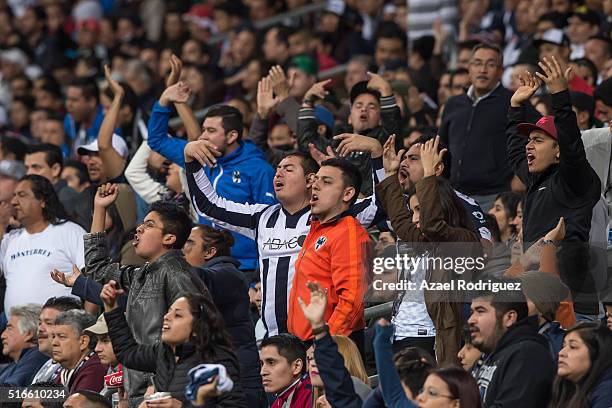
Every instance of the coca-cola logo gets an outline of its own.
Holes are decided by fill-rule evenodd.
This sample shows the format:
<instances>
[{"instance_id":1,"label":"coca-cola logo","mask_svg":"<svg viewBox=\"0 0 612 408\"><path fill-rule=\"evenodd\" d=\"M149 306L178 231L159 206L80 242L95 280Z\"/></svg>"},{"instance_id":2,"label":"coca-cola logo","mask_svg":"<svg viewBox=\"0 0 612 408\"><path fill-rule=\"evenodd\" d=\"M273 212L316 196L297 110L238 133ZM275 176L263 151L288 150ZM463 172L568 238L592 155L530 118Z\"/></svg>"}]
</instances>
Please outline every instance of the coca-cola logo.
<instances>
[{"instance_id":1,"label":"coca-cola logo","mask_svg":"<svg viewBox=\"0 0 612 408\"><path fill-rule=\"evenodd\" d=\"M111 374L105 376L104 379L106 387L111 388L118 388L123 387L123 373L122 371L118 371L118 372Z\"/></svg>"}]
</instances>

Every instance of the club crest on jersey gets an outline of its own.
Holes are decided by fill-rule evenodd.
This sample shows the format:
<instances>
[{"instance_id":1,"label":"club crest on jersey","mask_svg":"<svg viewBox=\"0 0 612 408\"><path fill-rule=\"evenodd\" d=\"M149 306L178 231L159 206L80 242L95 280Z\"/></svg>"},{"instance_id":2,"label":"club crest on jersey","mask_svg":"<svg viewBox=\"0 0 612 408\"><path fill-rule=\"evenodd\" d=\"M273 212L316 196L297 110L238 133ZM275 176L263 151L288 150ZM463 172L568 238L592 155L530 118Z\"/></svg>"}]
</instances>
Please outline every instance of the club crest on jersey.
<instances>
[{"instance_id":1,"label":"club crest on jersey","mask_svg":"<svg viewBox=\"0 0 612 408\"><path fill-rule=\"evenodd\" d=\"M232 172L232 179L234 183L241 183L241 176L240 171L236 170Z\"/></svg>"},{"instance_id":2,"label":"club crest on jersey","mask_svg":"<svg viewBox=\"0 0 612 408\"><path fill-rule=\"evenodd\" d=\"M325 244L327 239L326 238L325 236L320 236L317 240L315 244L315 251L317 251Z\"/></svg>"}]
</instances>

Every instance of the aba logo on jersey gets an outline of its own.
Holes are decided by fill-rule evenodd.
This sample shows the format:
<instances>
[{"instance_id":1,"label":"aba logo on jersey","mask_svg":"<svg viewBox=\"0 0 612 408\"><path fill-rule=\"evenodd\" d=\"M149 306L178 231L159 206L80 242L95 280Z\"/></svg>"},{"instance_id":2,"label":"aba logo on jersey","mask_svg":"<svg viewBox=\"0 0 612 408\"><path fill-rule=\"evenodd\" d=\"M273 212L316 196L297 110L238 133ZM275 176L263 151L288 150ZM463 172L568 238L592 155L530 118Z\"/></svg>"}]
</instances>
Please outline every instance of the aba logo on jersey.
<instances>
[{"instance_id":1,"label":"aba logo on jersey","mask_svg":"<svg viewBox=\"0 0 612 408\"><path fill-rule=\"evenodd\" d=\"M232 179L234 183L241 183L241 176L240 171L236 170L232 172Z\"/></svg>"},{"instance_id":2,"label":"aba logo on jersey","mask_svg":"<svg viewBox=\"0 0 612 408\"><path fill-rule=\"evenodd\" d=\"M322 236L318 238L315 244L315 251L317 251L325 244L326 240L327 240L325 236Z\"/></svg>"}]
</instances>

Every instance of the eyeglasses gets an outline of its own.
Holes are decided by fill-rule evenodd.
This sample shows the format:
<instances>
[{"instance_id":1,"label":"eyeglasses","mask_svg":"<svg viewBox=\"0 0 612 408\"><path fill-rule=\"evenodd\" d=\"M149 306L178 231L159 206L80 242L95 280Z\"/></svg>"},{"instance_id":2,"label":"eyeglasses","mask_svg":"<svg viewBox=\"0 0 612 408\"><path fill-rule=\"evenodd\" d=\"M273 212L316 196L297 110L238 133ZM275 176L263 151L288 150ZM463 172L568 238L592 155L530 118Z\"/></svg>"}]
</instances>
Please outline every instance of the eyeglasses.
<instances>
[{"instance_id":1,"label":"eyeglasses","mask_svg":"<svg viewBox=\"0 0 612 408\"><path fill-rule=\"evenodd\" d=\"M155 229L155 228L159 229L163 229L164 228L155 225L154 221L150 220L148 220L138 225L136 229L140 229L141 227L145 230Z\"/></svg>"},{"instance_id":2,"label":"eyeglasses","mask_svg":"<svg viewBox=\"0 0 612 408\"><path fill-rule=\"evenodd\" d=\"M479 60L469 63L471 65L477 68L480 68L484 66L488 69L497 69L499 66L499 64L495 62L491 61L484 62Z\"/></svg>"},{"instance_id":3,"label":"eyeglasses","mask_svg":"<svg viewBox=\"0 0 612 408\"><path fill-rule=\"evenodd\" d=\"M445 395L438 393L438 391L432 388L428 388L427 390L423 389L419 390L419 395L425 393L425 395L429 398L435 399L436 398L440 398L457 399L454 397L449 395Z\"/></svg>"}]
</instances>

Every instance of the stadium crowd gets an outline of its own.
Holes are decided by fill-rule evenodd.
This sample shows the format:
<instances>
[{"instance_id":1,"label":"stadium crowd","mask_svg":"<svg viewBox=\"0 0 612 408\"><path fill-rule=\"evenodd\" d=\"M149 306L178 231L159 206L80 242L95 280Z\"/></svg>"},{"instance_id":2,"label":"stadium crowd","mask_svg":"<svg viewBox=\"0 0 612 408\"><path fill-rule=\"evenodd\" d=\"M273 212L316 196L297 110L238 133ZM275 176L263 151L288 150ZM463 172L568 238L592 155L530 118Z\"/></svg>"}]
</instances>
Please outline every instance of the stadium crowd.
<instances>
[{"instance_id":1,"label":"stadium crowd","mask_svg":"<svg viewBox=\"0 0 612 408\"><path fill-rule=\"evenodd\" d=\"M0 407L129 408L225 407L230 408L375 408L612 407L612 0L149 0L0 0L0 339Z\"/></svg>"}]
</instances>

